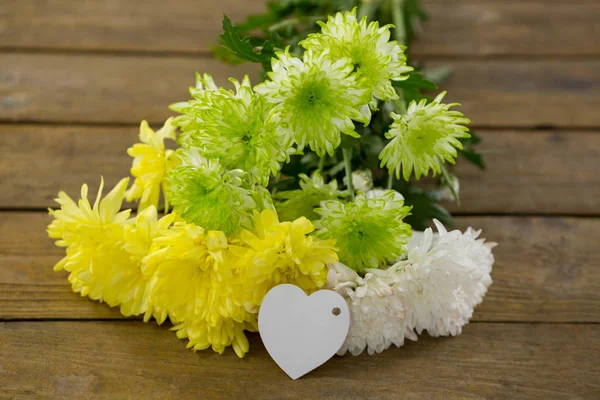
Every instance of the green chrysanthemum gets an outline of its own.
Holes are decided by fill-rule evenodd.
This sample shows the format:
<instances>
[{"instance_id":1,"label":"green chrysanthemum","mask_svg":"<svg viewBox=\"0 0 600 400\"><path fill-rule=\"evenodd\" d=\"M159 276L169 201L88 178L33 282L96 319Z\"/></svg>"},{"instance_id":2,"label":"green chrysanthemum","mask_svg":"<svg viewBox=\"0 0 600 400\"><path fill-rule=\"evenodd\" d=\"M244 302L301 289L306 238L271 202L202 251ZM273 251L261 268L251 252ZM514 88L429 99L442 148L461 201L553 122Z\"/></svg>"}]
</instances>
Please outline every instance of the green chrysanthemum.
<instances>
[{"instance_id":1,"label":"green chrysanthemum","mask_svg":"<svg viewBox=\"0 0 600 400\"><path fill-rule=\"evenodd\" d=\"M172 109L184 114L184 118L177 119L175 123L183 132L179 143L185 148L198 148L205 157L218 160L225 169L241 169L247 172L248 182L267 186L270 175L278 172L282 162L289 160L289 155L292 151L292 137L277 129L276 123L270 116L273 105L267 102L265 98L253 92L249 78L245 77L241 84L235 79L230 79L237 92L215 88L210 76L205 75L200 83L200 89L192 90L195 100L174 105Z\"/></svg>"},{"instance_id":2,"label":"green chrysanthemum","mask_svg":"<svg viewBox=\"0 0 600 400\"><path fill-rule=\"evenodd\" d=\"M195 132L194 128L197 124L197 119L196 112L202 108L210 109L212 94L218 91L226 91L218 87L210 74L202 74L196 73L196 82L195 87L190 87L189 91L194 100L175 103L168 107L173 111L182 114L174 119L172 123L180 129L181 133L178 138L179 145L182 145L189 142L189 136Z\"/></svg>"},{"instance_id":3,"label":"green chrysanthemum","mask_svg":"<svg viewBox=\"0 0 600 400\"><path fill-rule=\"evenodd\" d=\"M281 221L293 221L303 216L310 220L314 220L319 219L319 215L314 212L315 207L318 207L321 201L328 200L337 200L347 196L346 192L338 190L338 182L334 180L326 184L319 173L315 172L310 178L304 174L300 174L300 184L301 189L280 192L273 196L284 201L275 204Z\"/></svg>"},{"instance_id":4,"label":"green chrysanthemum","mask_svg":"<svg viewBox=\"0 0 600 400\"><path fill-rule=\"evenodd\" d=\"M273 199L270 192L266 187L257 184L253 184L251 188L251 194L254 201L256 205L256 210L261 211L268 209L275 210L275 205L274 207Z\"/></svg>"},{"instance_id":5,"label":"green chrysanthemum","mask_svg":"<svg viewBox=\"0 0 600 400\"><path fill-rule=\"evenodd\" d=\"M392 80L405 80L413 69L406 64L407 60L403 48L395 41L390 41L390 29L394 25L379 26L377 20L367 24L367 17L357 20L356 8L351 11L343 13L338 13L334 16L329 16L326 23L322 21L318 22L322 29L322 33L311 34L299 44L308 50L318 52L328 51L329 56L333 59L350 58L357 76L361 85L368 89L373 99L386 100L398 99L398 96L392 85ZM376 101L371 101L373 110L376 106ZM370 113L367 107L362 112Z\"/></svg>"},{"instance_id":6,"label":"green chrysanthemum","mask_svg":"<svg viewBox=\"0 0 600 400\"><path fill-rule=\"evenodd\" d=\"M300 151L307 145L321 157L326 152L332 155L341 140L340 132L358 138L352 119L366 124L370 121L359 112L357 108L369 102L368 92L359 86L350 60L346 58L334 61L329 58L327 52L323 52L318 55L309 51L304 54L303 60L290 56L288 47L285 52L277 52L277 59L273 59L272 64L273 71L268 74L270 79L255 87L256 92L265 96L268 101L275 104L274 112L276 116L276 121L287 134L294 137Z\"/></svg>"},{"instance_id":7,"label":"green chrysanthemum","mask_svg":"<svg viewBox=\"0 0 600 400\"><path fill-rule=\"evenodd\" d=\"M462 145L459 139L471 137L465 125L471 122L459 111L449 111L451 107L461 105L457 103L445 104L441 102L447 92L442 92L431 103L426 104L427 100L423 99L418 103L412 101L405 115L391 114L394 120L390 129L386 134L386 138L392 139L380 153L381 167L386 166L392 174L393 170L399 179L401 168L404 179L408 181L413 169L417 179L422 175L428 176L429 170L433 170L434 175L440 173L444 160L454 164L457 154L457 149L462 149Z\"/></svg>"},{"instance_id":8,"label":"green chrysanthemum","mask_svg":"<svg viewBox=\"0 0 600 400\"><path fill-rule=\"evenodd\" d=\"M169 171L165 180L166 196L174 211L187 221L202 227L207 230L221 230L227 234L235 232L242 228L248 228L252 226L252 211L256 206L251 194L248 190L242 187L244 172L240 170L225 171L218 161L205 159L197 150L178 150L177 152L182 164Z\"/></svg>"},{"instance_id":9,"label":"green chrysanthemum","mask_svg":"<svg viewBox=\"0 0 600 400\"><path fill-rule=\"evenodd\" d=\"M338 254L341 262L360 273L369 268L380 268L397 259L404 253L408 239L411 235L411 227L401 220L409 214L410 207L405 206L394 191L387 191L379 197L373 198L367 198L362 195L357 196L355 202L346 204L339 201L325 201L321 203L321 207L314 211L322 217L315 224L319 229L316 234L323 239L333 238L336 240L336 246L339 250Z\"/></svg>"}]
</instances>

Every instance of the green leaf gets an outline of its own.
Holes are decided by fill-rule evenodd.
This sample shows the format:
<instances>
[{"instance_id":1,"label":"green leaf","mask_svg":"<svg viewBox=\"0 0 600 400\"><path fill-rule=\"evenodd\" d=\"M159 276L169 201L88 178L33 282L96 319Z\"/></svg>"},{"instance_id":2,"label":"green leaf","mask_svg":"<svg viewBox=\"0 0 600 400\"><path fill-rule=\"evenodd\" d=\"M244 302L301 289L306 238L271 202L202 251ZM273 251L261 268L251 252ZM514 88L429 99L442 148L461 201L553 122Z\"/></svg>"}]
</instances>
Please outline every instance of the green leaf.
<instances>
[{"instance_id":1,"label":"green leaf","mask_svg":"<svg viewBox=\"0 0 600 400\"><path fill-rule=\"evenodd\" d=\"M277 23L284 17L286 16L286 13L282 12L282 8L278 5L268 4L268 11L264 14L249 16L244 23L240 24L236 27L239 32L247 32L251 30L256 29L267 30L270 25Z\"/></svg>"},{"instance_id":2,"label":"green leaf","mask_svg":"<svg viewBox=\"0 0 600 400\"><path fill-rule=\"evenodd\" d=\"M414 100L417 102L424 98L429 98L421 93L422 90L427 91L433 91L438 88L437 84L433 82L419 72L412 72L409 78L403 81L392 81L392 85L397 88L402 89L403 93L403 97L407 104Z\"/></svg>"},{"instance_id":3,"label":"green leaf","mask_svg":"<svg viewBox=\"0 0 600 400\"><path fill-rule=\"evenodd\" d=\"M286 46L286 44L283 39L277 32L273 31L270 34L270 40L269 40L273 47L276 49L284 50Z\"/></svg>"},{"instance_id":4,"label":"green leaf","mask_svg":"<svg viewBox=\"0 0 600 400\"><path fill-rule=\"evenodd\" d=\"M428 91L432 91L437 89L438 87L436 83L430 80L423 74L419 72L412 72L407 80L399 81L392 81L393 86L403 89L415 89Z\"/></svg>"},{"instance_id":5,"label":"green leaf","mask_svg":"<svg viewBox=\"0 0 600 400\"><path fill-rule=\"evenodd\" d=\"M211 49L212 54L219 60L225 63L233 65L238 65L244 63L248 61L239 57L227 49L219 45L213 45Z\"/></svg>"},{"instance_id":6,"label":"green leaf","mask_svg":"<svg viewBox=\"0 0 600 400\"><path fill-rule=\"evenodd\" d=\"M227 15L224 15L223 24L223 32L220 36L220 43L222 47L228 50L237 57L244 60L261 63L269 63L271 59L274 55L273 48L267 40L263 45L261 49L257 51L258 47L254 47L250 42L250 36L241 37L237 29L233 25Z\"/></svg>"},{"instance_id":7,"label":"green leaf","mask_svg":"<svg viewBox=\"0 0 600 400\"><path fill-rule=\"evenodd\" d=\"M473 150L468 150L462 149L464 150L458 150L458 153L463 157L476 166L480 169L485 171L486 167L485 162L484 163L483 157L481 154Z\"/></svg>"},{"instance_id":8,"label":"green leaf","mask_svg":"<svg viewBox=\"0 0 600 400\"><path fill-rule=\"evenodd\" d=\"M412 206L411 215L405 218L405 221L410 224L413 229L422 231L429 227L433 219L437 219L444 225L448 227L453 227L453 222L452 217L449 212L440 205L436 195L430 192L424 191L413 186L410 191L402 193L405 198L405 204Z\"/></svg>"},{"instance_id":9,"label":"green leaf","mask_svg":"<svg viewBox=\"0 0 600 400\"><path fill-rule=\"evenodd\" d=\"M423 75L428 79L433 82L439 85L441 83L449 78L453 71L451 67L446 66L442 66L436 68L426 69L422 71Z\"/></svg>"},{"instance_id":10,"label":"green leaf","mask_svg":"<svg viewBox=\"0 0 600 400\"><path fill-rule=\"evenodd\" d=\"M334 176L344 170L344 163L342 162L340 162L336 164L328 171L328 173L330 176Z\"/></svg>"},{"instance_id":11,"label":"green leaf","mask_svg":"<svg viewBox=\"0 0 600 400\"><path fill-rule=\"evenodd\" d=\"M420 0L405 0L404 7L404 12L406 23L406 34L408 39L407 44L409 44L415 36L415 27L417 22L425 20L428 18L428 15L420 5Z\"/></svg>"},{"instance_id":12,"label":"green leaf","mask_svg":"<svg viewBox=\"0 0 600 400\"><path fill-rule=\"evenodd\" d=\"M482 142L482 138L474 132L472 131L469 132L470 136L469 138L461 138L460 140L463 145L465 148L469 148L479 144Z\"/></svg>"},{"instance_id":13,"label":"green leaf","mask_svg":"<svg viewBox=\"0 0 600 400\"><path fill-rule=\"evenodd\" d=\"M464 139L460 139L463 145L463 150L458 150L458 154L482 170L486 169L485 163L482 155L474 149L474 146L480 144L482 140L481 137L474 132L470 132L471 137Z\"/></svg>"},{"instance_id":14,"label":"green leaf","mask_svg":"<svg viewBox=\"0 0 600 400\"><path fill-rule=\"evenodd\" d=\"M417 186L412 182L407 182L403 180L394 180L393 188L404 196L406 204L412 206L411 215L404 219L414 230L424 230L431 225L433 219L437 219L443 224L448 227L453 227L453 222L452 217L448 211L439 204L441 198L438 190L425 190Z\"/></svg>"}]
</instances>

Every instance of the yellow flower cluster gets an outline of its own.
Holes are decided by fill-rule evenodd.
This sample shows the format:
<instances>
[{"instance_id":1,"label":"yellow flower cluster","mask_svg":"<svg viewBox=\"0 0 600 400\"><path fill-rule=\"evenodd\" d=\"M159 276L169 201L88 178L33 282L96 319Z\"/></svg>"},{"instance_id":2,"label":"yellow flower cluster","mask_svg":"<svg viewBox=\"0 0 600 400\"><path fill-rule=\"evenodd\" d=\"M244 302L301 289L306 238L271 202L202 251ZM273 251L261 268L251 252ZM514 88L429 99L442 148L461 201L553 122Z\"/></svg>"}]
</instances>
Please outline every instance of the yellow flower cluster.
<instances>
[{"instance_id":1,"label":"yellow flower cluster","mask_svg":"<svg viewBox=\"0 0 600 400\"><path fill-rule=\"evenodd\" d=\"M128 149L128 154L134 158L132 167L130 172L136 178L132 186L126 193L127 201L140 199L139 210L143 210L152 205L158 207L161 188L163 178L174 159L172 156L174 154L173 150L165 148L164 139L170 139L174 140L176 127L172 123L173 118L169 118L161 129L155 132L151 129L146 121L141 122L139 135L140 143L137 143Z\"/></svg>"},{"instance_id":2,"label":"yellow flower cluster","mask_svg":"<svg viewBox=\"0 0 600 400\"><path fill-rule=\"evenodd\" d=\"M202 227L179 220L175 214L169 214L159 219L154 205L148 206L134 218L129 218L130 211L120 211L128 180L123 178L105 198L101 199L102 184L93 207L87 200L87 185L82 187L81 200L77 203L61 191L57 200L62 209L49 211L55 220L48 227L49 236L57 240L57 246L66 247L66 256L56 265L55 270L68 270L73 290L93 299L106 302L111 306L119 306L124 315L144 315L145 322L154 317L159 324L170 318L178 337L189 339L188 347L197 350L211 348L220 354L230 345L239 357L243 357L249 346L244 331L256 331L258 309L267 291L279 283L293 283L310 292L325 285L327 274L326 265L338 261L333 240L321 240L309 235L315 228L304 216L292 222L279 222L276 212L272 210L256 211L254 229L229 238L221 231L205 231Z\"/></svg>"}]
</instances>

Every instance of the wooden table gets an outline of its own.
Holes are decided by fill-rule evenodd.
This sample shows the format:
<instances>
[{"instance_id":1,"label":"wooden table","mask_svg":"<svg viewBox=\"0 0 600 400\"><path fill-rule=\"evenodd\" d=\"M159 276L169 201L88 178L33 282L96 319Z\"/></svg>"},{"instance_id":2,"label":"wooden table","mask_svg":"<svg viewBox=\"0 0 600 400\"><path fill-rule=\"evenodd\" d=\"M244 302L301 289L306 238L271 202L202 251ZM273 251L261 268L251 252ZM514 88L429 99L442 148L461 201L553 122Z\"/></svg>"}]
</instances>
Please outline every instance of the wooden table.
<instances>
[{"instance_id":1,"label":"wooden table","mask_svg":"<svg viewBox=\"0 0 600 400\"><path fill-rule=\"evenodd\" d=\"M191 353L167 328L120 317L118 311L71 293L64 274L51 271L62 252L46 237L45 228L50 220L45 211L60 188L77 197L81 183L88 182L93 193L102 173L110 186L127 173L131 161L124 150L135 141L140 119L159 124L169 115L166 105L186 98L195 71L210 72L222 83L230 75L238 77L253 68L224 66L211 58L207 49L216 40L223 11L237 21L263 8L263 0L173 0L133 0L75 1L7 0L0 5L0 321L0 399L67 398L133 399L286 398L399 398L600 399L600 103L600 2L580 0L426 0L425 5L432 15L422 38L413 45L413 55L431 66L450 65L455 73L445 85L450 100L461 102L477 133L483 137L488 169L484 174L463 162L457 169L461 180L462 206L453 208L459 227L481 227L486 238L498 242L493 286L460 337L435 339L425 337L377 356L338 357L299 381L290 381L269 358L256 335L251 338L251 352L241 361L229 350L222 357L209 352Z\"/></svg>"}]
</instances>

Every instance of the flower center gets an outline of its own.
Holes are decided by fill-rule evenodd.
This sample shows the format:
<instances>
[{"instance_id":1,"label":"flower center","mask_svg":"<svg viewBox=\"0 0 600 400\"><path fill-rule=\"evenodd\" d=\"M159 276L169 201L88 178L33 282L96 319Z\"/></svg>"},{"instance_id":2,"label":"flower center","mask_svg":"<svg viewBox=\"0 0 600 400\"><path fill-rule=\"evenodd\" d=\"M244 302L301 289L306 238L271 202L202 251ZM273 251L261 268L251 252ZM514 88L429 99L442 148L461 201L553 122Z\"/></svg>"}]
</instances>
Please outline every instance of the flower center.
<instances>
[{"instance_id":1,"label":"flower center","mask_svg":"<svg viewBox=\"0 0 600 400\"><path fill-rule=\"evenodd\" d=\"M306 82L298 92L296 100L298 108L304 111L313 111L320 108L327 107L329 103L328 100L328 96L327 85L323 82L316 82Z\"/></svg>"}]
</instances>

